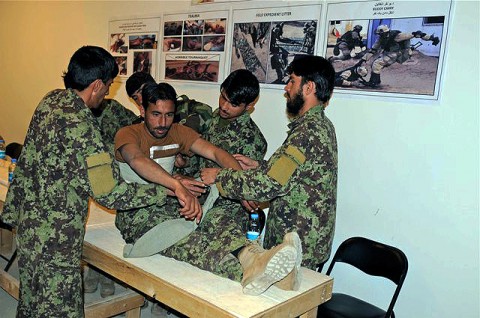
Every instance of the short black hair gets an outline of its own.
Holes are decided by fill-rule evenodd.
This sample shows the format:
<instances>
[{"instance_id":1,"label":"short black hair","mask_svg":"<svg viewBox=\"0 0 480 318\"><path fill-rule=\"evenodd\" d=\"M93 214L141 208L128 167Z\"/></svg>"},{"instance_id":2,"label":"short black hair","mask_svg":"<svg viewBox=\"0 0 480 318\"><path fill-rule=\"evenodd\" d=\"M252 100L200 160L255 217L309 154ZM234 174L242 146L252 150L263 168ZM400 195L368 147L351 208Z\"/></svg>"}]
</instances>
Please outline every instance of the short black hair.
<instances>
[{"instance_id":1,"label":"short black hair","mask_svg":"<svg viewBox=\"0 0 480 318\"><path fill-rule=\"evenodd\" d=\"M71 58L67 70L63 75L64 83L66 88L76 89L82 91L86 88L93 82L99 78L105 84L110 80L115 78L119 71L118 65L112 55L103 48L95 46L83 46L74 53Z\"/></svg>"},{"instance_id":2,"label":"short black hair","mask_svg":"<svg viewBox=\"0 0 480 318\"><path fill-rule=\"evenodd\" d=\"M156 84L155 82L146 82L142 90L142 106L146 111L150 102L154 104L159 100L169 100L173 101L176 107L177 94L175 90L170 84L166 83L160 83Z\"/></svg>"},{"instance_id":3,"label":"short black hair","mask_svg":"<svg viewBox=\"0 0 480 318\"><path fill-rule=\"evenodd\" d=\"M229 100L232 104L239 105L243 103L247 105L255 101L259 94L260 89L259 86L259 82L255 75L254 75L249 71L245 69L238 69L229 74L229 75L223 82L220 87L220 91L224 91Z\"/></svg>"},{"instance_id":4,"label":"short black hair","mask_svg":"<svg viewBox=\"0 0 480 318\"><path fill-rule=\"evenodd\" d=\"M334 88L335 76L335 71L330 62L321 56L305 55L296 55L294 59L287 68L287 72L289 75L293 73L298 76L302 77L302 84L311 81L315 83L316 89L316 98L324 103L330 99Z\"/></svg>"},{"instance_id":5,"label":"short black hair","mask_svg":"<svg viewBox=\"0 0 480 318\"><path fill-rule=\"evenodd\" d=\"M135 72L128 78L125 84L126 91L128 96L130 97L144 84L148 82L155 82L154 78L148 73L144 72Z\"/></svg>"}]
</instances>

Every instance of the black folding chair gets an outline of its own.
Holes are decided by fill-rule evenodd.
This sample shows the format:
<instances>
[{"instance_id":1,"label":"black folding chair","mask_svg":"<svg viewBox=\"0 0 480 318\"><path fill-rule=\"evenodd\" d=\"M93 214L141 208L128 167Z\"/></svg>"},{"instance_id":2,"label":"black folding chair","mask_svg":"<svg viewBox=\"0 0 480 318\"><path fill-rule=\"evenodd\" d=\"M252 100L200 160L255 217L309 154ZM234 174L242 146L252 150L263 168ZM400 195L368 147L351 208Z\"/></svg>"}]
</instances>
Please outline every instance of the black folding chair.
<instances>
[{"instance_id":1,"label":"black folding chair","mask_svg":"<svg viewBox=\"0 0 480 318\"><path fill-rule=\"evenodd\" d=\"M349 264L369 275L387 278L397 285L389 305L386 311L358 298L348 295L340 293L333 293L331 300L319 306L317 317L326 318L386 318L395 317L393 309L406 276L408 268L408 261L406 255L399 249L391 246L361 237L354 237L348 239L341 244L336 252L326 273L329 276L336 262L341 262Z\"/></svg>"}]
</instances>

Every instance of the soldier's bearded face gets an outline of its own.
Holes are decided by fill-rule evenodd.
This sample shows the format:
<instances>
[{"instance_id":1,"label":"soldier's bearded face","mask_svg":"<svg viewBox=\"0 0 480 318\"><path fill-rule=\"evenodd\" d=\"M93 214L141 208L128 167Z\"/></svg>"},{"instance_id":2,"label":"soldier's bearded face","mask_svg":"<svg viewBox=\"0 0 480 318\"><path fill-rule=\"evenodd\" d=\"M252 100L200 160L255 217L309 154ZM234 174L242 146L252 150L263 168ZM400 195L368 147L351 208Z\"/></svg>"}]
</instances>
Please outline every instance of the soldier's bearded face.
<instances>
[{"instance_id":1,"label":"soldier's bearded face","mask_svg":"<svg viewBox=\"0 0 480 318\"><path fill-rule=\"evenodd\" d=\"M291 96L287 93L287 100L286 104L287 112L291 115L296 116L302 108L304 104L304 98L303 93L300 89L293 97Z\"/></svg>"},{"instance_id":2,"label":"soldier's bearded face","mask_svg":"<svg viewBox=\"0 0 480 318\"><path fill-rule=\"evenodd\" d=\"M145 119L145 124L147 129L152 136L156 138L164 138L167 134L172 124L174 119L175 109L174 101L168 100L157 100L155 104L149 103L147 110L142 109L142 115Z\"/></svg>"}]
</instances>

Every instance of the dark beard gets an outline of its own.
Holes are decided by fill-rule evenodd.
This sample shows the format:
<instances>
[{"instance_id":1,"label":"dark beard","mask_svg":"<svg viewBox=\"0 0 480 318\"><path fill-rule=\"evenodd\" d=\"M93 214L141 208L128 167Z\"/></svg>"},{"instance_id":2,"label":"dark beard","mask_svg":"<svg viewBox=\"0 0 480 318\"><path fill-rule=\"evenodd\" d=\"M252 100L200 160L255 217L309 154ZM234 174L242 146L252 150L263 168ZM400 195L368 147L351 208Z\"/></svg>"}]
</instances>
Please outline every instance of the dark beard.
<instances>
[{"instance_id":1,"label":"dark beard","mask_svg":"<svg viewBox=\"0 0 480 318\"><path fill-rule=\"evenodd\" d=\"M299 111L303 108L304 102L303 94L300 90L294 97L289 100L287 98L287 101L286 106L288 114L294 116L298 115Z\"/></svg>"}]
</instances>

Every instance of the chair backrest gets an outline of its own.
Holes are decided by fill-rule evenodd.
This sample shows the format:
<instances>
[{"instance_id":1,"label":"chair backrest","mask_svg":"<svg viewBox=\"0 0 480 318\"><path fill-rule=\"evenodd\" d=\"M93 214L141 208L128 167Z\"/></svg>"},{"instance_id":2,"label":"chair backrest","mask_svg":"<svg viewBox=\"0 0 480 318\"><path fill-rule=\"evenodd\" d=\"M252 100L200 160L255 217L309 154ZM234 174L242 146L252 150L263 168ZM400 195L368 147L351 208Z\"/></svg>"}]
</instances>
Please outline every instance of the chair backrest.
<instances>
[{"instance_id":1,"label":"chair backrest","mask_svg":"<svg viewBox=\"0 0 480 318\"><path fill-rule=\"evenodd\" d=\"M326 273L329 276L336 262L340 262L347 263L370 275L384 277L394 282L397 286L389 307L387 311L386 317L390 317L397 298L406 276L408 268L408 261L406 256L400 249L362 237L353 237L344 241L338 248Z\"/></svg>"}]
</instances>

